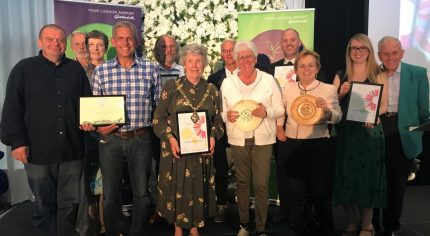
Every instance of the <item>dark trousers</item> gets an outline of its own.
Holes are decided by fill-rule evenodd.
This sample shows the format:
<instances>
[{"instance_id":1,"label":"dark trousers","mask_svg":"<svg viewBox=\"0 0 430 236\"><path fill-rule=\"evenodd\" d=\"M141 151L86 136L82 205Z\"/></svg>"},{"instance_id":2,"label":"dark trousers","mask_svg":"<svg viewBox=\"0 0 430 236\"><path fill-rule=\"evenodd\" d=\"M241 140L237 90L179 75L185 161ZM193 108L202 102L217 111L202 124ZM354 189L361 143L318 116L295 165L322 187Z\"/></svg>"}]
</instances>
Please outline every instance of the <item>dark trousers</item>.
<instances>
[{"instance_id":1,"label":"dark trousers","mask_svg":"<svg viewBox=\"0 0 430 236\"><path fill-rule=\"evenodd\" d=\"M148 219L148 210L150 203L150 195L148 189L148 182L151 172L152 148L151 142L152 138L152 132L146 132L141 135L128 138L122 138L115 135L110 135L103 138L99 146L100 158L100 165L103 178L104 208L104 218L106 230L106 235L119 236L119 212L121 212L122 203L121 202L121 183L124 164L127 164L133 195L132 221L129 236L139 235L143 235L143 225Z\"/></svg>"},{"instance_id":2,"label":"dark trousers","mask_svg":"<svg viewBox=\"0 0 430 236\"><path fill-rule=\"evenodd\" d=\"M391 117L381 116L382 123L385 137L386 172L387 174L387 207L383 211L383 224L385 231L392 231L399 230L400 226L399 220L401 216L403 204L403 200L408 176L413 160L405 157L400 138L398 127L397 116Z\"/></svg>"},{"instance_id":3,"label":"dark trousers","mask_svg":"<svg viewBox=\"0 0 430 236\"><path fill-rule=\"evenodd\" d=\"M307 197L310 203L314 206L315 212L315 218L319 225L319 235L335 235L333 218L332 214L331 197L332 176L334 159L334 149L333 140L328 138L308 139L295 139L287 138L287 142L278 142L277 171L278 183L285 183L283 184L278 184L281 204L281 209L285 209L286 215L296 219L302 217L294 215L302 205L304 201L303 198Z\"/></svg>"},{"instance_id":4,"label":"dark trousers","mask_svg":"<svg viewBox=\"0 0 430 236\"><path fill-rule=\"evenodd\" d=\"M228 200L227 192L228 180L228 173L229 167L226 153L227 143L227 139L225 134L220 140L216 142L214 153L214 157L215 175L215 188L217 200L217 205L226 205Z\"/></svg>"},{"instance_id":5,"label":"dark trousers","mask_svg":"<svg viewBox=\"0 0 430 236\"><path fill-rule=\"evenodd\" d=\"M35 210L33 216L34 225L40 230L37 234L45 236L72 236L79 235L75 229L77 217L80 195L80 184L83 168L83 163L79 160L74 161L70 161L57 164L42 165L30 164L25 164L25 169L27 173L29 184L35 198Z\"/></svg>"}]
</instances>

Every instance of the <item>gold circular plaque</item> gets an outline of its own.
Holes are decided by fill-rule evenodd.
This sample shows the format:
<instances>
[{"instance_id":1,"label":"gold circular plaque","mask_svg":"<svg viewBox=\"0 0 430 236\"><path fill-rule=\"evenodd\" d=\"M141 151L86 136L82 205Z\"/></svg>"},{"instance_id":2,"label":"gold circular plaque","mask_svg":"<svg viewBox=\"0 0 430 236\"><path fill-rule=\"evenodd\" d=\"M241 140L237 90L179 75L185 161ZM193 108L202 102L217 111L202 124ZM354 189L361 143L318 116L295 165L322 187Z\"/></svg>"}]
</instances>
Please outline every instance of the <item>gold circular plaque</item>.
<instances>
[{"instance_id":1,"label":"gold circular plaque","mask_svg":"<svg viewBox=\"0 0 430 236\"><path fill-rule=\"evenodd\" d=\"M234 124L237 128L243 131L250 131L254 130L259 127L263 119L252 115L251 113L254 109L258 107L258 103L256 101L252 100L241 100L234 105L233 110L239 112L239 116Z\"/></svg>"},{"instance_id":2,"label":"gold circular plaque","mask_svg":"<svg viewBox=\"0 0 430 236\"><path fill-rule=\"evenodd\" d=\"M323 109L316 106L316 97L315 97L311 95L304 95L296 98L293 102L290 109L290 112L293 119L297 123L301 125L313 125L320 121L321 118L323 114Z\"/></svg>"}]
</instances>

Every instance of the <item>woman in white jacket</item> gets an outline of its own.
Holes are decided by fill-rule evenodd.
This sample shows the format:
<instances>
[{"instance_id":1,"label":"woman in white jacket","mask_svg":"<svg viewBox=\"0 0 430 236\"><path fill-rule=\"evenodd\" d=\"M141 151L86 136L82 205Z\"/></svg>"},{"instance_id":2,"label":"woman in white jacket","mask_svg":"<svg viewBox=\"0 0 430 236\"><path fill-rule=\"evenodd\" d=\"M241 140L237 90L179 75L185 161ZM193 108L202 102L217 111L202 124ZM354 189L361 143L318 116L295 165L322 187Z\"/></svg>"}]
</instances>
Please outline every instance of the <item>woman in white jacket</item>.
<instances>
[{"instance_id":1,"label":"woman in white jacket","mask_svg":"<svg viewBox=\"0 0 430 236\"><path fill-rule=\"evenodd\" d=\"M248 231L249 213L249 195L251 180L252 179L254 194L255 192L255 218L257 235L265 235L265 226L267 214L268 190L268 183L270 172L270 162L272 155L272 146L276 141L276 119L282 117L285 113L284 107L280 90L274 78L270 75L255 68L258 53L255 44L249 41L238 41L235 46L234 51L234 57L238 64L239 71L237 75L234 75L224 80L221 89L223 104L223 110L222 115L226 124L228 141L231 146L232 155L234 160L236 170L235 175L237 186L236 196L237 196L240 221L240 228L238 236L245 236L249 235ZM235 125L240 113L232 109L240 100L253 100L259 105L251 112L252 116L258 117L262 119L261 123L258 127L251 131L244 131Z\"/></svg>"}]
</instances>

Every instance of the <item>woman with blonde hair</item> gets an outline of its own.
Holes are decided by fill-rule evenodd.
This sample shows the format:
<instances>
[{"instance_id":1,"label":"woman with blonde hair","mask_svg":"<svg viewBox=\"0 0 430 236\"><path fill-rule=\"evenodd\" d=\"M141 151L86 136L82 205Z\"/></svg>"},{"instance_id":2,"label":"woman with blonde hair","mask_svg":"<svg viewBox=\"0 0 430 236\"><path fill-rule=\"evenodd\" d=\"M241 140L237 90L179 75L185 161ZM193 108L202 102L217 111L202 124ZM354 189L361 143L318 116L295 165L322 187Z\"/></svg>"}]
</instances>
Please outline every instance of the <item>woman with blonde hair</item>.
<instances>
[{"instance_id":1,"label":"woman with blonde hair","mask_svg":"<svg viewBox=\"0 0 430 236\"><path fill-rule=\"evenodd\" d=\"M337 151L335 167L335 173L333 197L334 204L342 204L344 208L347 219L347 224L342 232L342 236L354 236L357 223L355 217L357 210L360 210L361 220L360 236L371 236L376 234L372 224L373 212L373 208L384 208L386 203L386 184L384 154L384 139L383 130L379 120L376 125L368 123L364 124L343 119L339 124L335 126L335 132L337 136ZM385 84L386 79L380 71L375 59L374 50L370 40L365 34L356 34L350 40L346 49L346 69L338 71L334 79L333 83L338 89L340 104L344 113L344 119L346 114L348 97L351 87L351 82L372 83ZM386 88L383 86L381 105L379 110L379 114L383 114L387 109L387 99Z\"/></svg>"}]
</instances>

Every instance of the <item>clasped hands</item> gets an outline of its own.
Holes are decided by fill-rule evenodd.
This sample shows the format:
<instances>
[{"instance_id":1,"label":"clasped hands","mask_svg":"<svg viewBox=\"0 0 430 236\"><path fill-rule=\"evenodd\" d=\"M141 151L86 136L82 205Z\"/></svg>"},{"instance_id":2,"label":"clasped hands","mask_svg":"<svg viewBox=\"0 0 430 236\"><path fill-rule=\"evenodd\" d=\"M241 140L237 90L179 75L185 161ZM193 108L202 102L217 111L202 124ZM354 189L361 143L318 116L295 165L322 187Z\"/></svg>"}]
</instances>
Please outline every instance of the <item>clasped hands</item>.
<instances>
[{"instance_id":1,"label":"clasped hands","mask_svg":"<svg viewBox=\"0 0 430 236\"><path fill-rule=\"evenodd\" d=\"M265 106L261 103L259 103L257 108L253 109L251 113L253 116L261 118L266 118L267 116L267 112ZM227 113L227 117L228 121L232 123L236 122L237 118L240 116L239 112L233 110L229 110Z\"/></svg>"}]
</instances>

